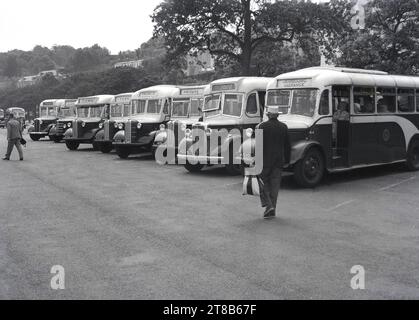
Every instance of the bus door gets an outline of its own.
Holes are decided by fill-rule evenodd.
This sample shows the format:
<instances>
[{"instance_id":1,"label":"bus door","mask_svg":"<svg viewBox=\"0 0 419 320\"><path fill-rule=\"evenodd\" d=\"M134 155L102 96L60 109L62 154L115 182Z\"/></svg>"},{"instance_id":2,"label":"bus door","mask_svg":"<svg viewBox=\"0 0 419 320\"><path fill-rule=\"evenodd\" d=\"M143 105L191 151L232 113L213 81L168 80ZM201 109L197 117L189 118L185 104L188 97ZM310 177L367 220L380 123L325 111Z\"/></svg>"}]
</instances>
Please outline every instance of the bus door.
<instances>
[{"instance_id":1,"label":"bus door","mask_svg":"<svg viewBox=\"0 0 419 320\"><path fill-rule=\"evenodd\" d=\"M332 124L332 138L333 160L333 167L337 168L342 167L350 167L350 146L351 128L350 123L351 119L350 114L350 105L351 87L347 86L334 86L332 90L332 113L333 117Z\"/></svg>"},{"instance_id":2,"label":"bus door","mask_svg":"<svg viewBox=\"0 0 419 320\"><path fill-rule=\"evenodd\" d=\"M377 163L379 151L379 146L377 136L376 113L376 91L374 87L362 86L355 86L353 89L353 112L351 116L351 165L353 166Z\"/></svg>"}]
</instances>

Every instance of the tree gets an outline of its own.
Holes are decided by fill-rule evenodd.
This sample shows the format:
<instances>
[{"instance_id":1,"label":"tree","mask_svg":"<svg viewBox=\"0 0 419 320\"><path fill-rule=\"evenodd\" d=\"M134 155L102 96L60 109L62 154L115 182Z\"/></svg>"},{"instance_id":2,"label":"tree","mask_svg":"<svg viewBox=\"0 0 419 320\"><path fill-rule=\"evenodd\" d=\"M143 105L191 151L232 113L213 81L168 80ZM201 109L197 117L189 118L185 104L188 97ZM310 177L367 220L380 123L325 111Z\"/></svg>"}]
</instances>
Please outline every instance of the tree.
<instances>
[{"instance_id":1,"label":"tree","mask_svg":"<svg viewBox=\"0 0 419 320\"><path fill-rule=\"evenodd\" d=\"M12 55L9 55L6 59L6 60L3 72L5 76L11 78L19 75L20 73L19 67L18 65L16 56Z\"/></svg>"},{"instance_id":2,"label":"tree","mask_svg":"<svg viewBox=\"0 0 419 320\"><path fill-rule=\"evenodd\" d=\"M254 73L251 69L253 55L257 49L268 44L280 44L286 42L291 43L308 34L324 35L339 32L342 27L340 18L334 16L328 4L317 4L295 0L274 2L262 0L165 0L154 11L152 19L155 24L154 35L163 37L166 41L169 56L178 56L203 50L207 50L218 59L230 62L237 63L240 67L240 74L247 75Z\"/></svg>"},{"instance_id":3,"label":"tree","mask_svg":"<svg viewBox=\"0 0 419 320\"><path fill-rule=\"evenodd\" d=\"M340 38L335 39L328 45L328 56L338 64L350 67L373 69L377 69L393 73L404 74L416 74L419 70L419 2L416 0L371 0L365 7L365 30L356 30L348 29L346 33L342 34Z\"/></svg>"}]
</instances>

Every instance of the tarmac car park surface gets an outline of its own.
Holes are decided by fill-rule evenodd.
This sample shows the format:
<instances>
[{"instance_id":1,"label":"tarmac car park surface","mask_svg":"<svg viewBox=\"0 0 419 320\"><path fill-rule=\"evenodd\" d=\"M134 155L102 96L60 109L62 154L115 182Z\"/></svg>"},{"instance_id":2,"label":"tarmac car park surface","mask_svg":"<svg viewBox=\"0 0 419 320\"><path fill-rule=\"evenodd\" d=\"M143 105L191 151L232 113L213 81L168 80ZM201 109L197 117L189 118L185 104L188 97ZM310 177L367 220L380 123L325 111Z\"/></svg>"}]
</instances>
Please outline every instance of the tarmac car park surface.
<instances>
[{"instance_id":1,"label":"tarmac car park surface","mask_svg":"<svg viewBox=\"0 0 419 320\"><path fill-rule=\"evenodd\" d=\"M15 149L11 161L0 162L0 299L7 299L219 299L352 299L419 298L419 173L407 172L402 165L366 169L329 176L317 189L299 189L290 177L285 177L279 200L278 219L264 222L258 198L242 196L242 178L228 176L223 168L212 168L196 174L189 173L181 166L159 166L148 156L144 155L123 161L114 153L105 155L83 146L79 151L68 151L64 144L56 144L46 140L34 142L28 140L24 162L18 162ZM365 290L353 290L350 285L353 276L350 272L353 265L362 265L366 270ZM65 290L52 290L50 284L54 264L65 267ZM0 130L0 148L3 153L6 147L5 130Z\"/></svg>"}]
</instances>

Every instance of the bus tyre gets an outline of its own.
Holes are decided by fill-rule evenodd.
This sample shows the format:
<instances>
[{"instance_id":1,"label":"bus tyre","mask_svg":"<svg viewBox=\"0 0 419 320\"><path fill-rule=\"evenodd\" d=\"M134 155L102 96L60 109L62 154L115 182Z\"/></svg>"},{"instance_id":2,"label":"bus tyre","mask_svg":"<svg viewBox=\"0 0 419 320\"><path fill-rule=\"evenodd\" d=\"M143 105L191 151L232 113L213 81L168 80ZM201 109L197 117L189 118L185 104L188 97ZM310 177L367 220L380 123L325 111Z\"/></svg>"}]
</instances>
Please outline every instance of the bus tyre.
<instances>
[{"instance_id":1,"label":"bus tyre","mask_svg":"<svg viewBox=\"0 0 419 320\"><path fill-rule=\"evenodd\" d=\"M32 134L30 134L30 138L34 141L39 141L40 137Z\"/></svg>"},{"instance_id":2,"label":"bus tyre","mask_svg":"<svg viewBox=\"0 0 419 320\"><path fill-rule=\"evenodd\" d=\"M130 150L127 148L117 148L116 151L117 155L122 159L126 159L128 158L130 154Z\"/></svg>"},{"instance_id":3,"label":"bus tyre","mask_svg":"<svg viewBox=\"0 0 419 320\"><path fill-rule=\"evenodd\" d=\"M93 142L92 145L94 151L99 151L100 149L99 145L97 144L99 143Z\"/></svg>"},{"instance_id":4,"label":"bus tyre","mask_svg":"<svg viewBox=\"0 0 419 320\"><path fill-rule=\"evenodd\" d=\"M69 150L73 151L78 149L79 145L79 143L78 142L70 141L66 141L66 145Z\"/></svg>"},{"instance_id":5,"label":"bus tyre","mask_svg":"<svg viewBox=\"0 0 419 320\"><path fill-rule=\"evenodd\" d=\"M102 153L106 154L111 152L113 148L112 144L103 144L100 149Z\"/></svg>"},{"instance_id":6,"label":"bus tyre","mask_svg":"<svg viewBox=\"0 0 419 320\"><path fill-rule=\"evenodd\" d=\"M188 169L188 171L193 173L200 172L202 169L204 165L197 163L199 164L192 164L188 162L184 165L184 166L187 171Z\"/></svg>"},{"instance_id":7,"label":"bus tyre","mask_svg":"<svg viewBox=\"0 0 419 320\"><path fill-rule=\"evenodd\" d=\"M418 171L419 169L419 139L415 139L411 144L408 151L407 155L407 159L406 163L409 170L412 171Z\"/></svg>"},{"instance_id":8,"label":"bus tyre","mask_svg":"<svg viewBox=\"0 0 419 320\"><path fill-rule=\"evenodd\" d=\"M227 173L232 176L243 175L244 173L244 166L240 164L229 164L225 166Z\"/></svg>"},{"instance_id":9,"label":"bus tyre","mask_svg":"<svg viewBox=\"0 0 419 320\"><path fill-rule=\"evenodd\" d=\"M316 148L312 148L305 154L304 158L297 162L294 169L294 177L298 185L307 188L313 188L318 185L321 181L323 177L325 169L325 165L323 156L321 152Z\"/></svg>"}]
</instances>

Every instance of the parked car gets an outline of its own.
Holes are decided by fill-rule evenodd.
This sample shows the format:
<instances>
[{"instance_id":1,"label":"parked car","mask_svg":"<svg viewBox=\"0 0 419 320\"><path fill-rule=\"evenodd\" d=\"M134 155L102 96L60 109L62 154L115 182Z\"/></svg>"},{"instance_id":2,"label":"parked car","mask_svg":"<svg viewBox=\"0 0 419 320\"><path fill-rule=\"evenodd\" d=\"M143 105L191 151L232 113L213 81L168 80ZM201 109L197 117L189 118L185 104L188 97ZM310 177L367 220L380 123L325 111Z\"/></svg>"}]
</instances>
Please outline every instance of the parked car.
<instances>
[{"instance_id":1,"label":"parked car","mask_svg":"<svg viewBox=\"0 0 419 320\"><path fill-rule=\"evenodd\" d=\"M92 144L94 150L98 150L98 146L94 143L97 132L100 130L100 124L109 118L109 107L115 97L112 95L99 95L95 96L85 97L78 98L75 106L76 108L76 119L73 120L71 127L66 130L64 140L69 150L77 150L80 144Z\"/></svg>"}]
</instances>

